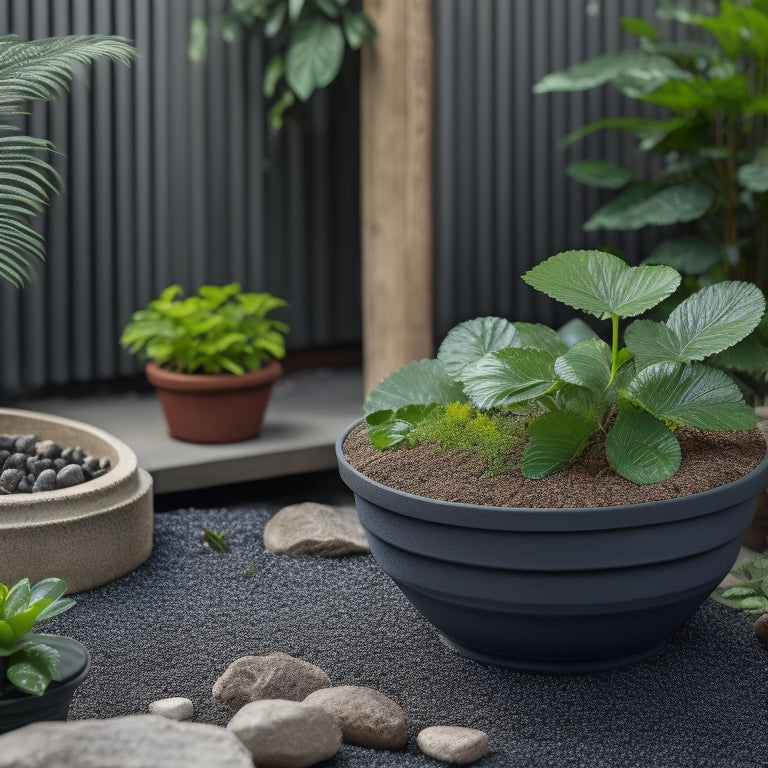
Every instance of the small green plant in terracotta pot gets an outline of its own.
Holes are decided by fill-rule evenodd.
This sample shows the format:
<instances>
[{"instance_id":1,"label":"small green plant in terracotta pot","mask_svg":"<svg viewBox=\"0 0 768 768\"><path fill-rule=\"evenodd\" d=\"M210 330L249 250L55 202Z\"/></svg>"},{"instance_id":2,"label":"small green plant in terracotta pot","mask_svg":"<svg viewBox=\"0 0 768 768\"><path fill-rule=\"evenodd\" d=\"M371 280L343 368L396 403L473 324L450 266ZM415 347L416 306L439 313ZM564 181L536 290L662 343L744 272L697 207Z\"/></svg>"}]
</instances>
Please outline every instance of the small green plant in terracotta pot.
<instances>
[{"instance_id":1,"label":"small green plant in terracotta pot","mask_svg":"<svg viewBox=\"0 0 768 768\"><path fill-rule=\"evenodd\" d=\"M196 295L183 298L179 285L169 286L144 309L135 312L119 340L128 350L147 357L146 376L157 390L171 435L182 440L205 443L221 443L245 440L259 435L272 384L283 372L278 361L285 356L285 336L290 329L284 322L266 316L272 311L285 306L287 302L268 293L243 292L238 282L221 286L203 285Z\"/></svg>"},{"instance_id":2,"label":"small green plant in terracotta pot","mask_svg":"<svg viewBox=\"0 0 768 768\"><path fill-rule=\"evenodd\" d=\"M26 577L10 588L0 582L0 733L38 720L65 719L70 700L76 688L87 675L90 664L90 656L86 648L71 638L30 632L37 623L62 613L74 606L74 599L62 597L68 587L62 579L48 578L33 585Z\"/></svg>"},{"instance_id":3,"label":"small green plant in terracotta pot","mask_svg":"<svg viewBox=\"0 0 768 768\"><path fill-rule=\"evenodd\" d=\"M365 401L365 423L353 425L338 439L337 452L342 479L352 488L374 557L452 648L484 661L540 671L588 670L631 663L653 654L696 610L731 568L768 472L764 439L755 428L758 420L731 377L717 366L717 355L754 331L764 314L766 301L757 286L738 281L713 284L682 301L664 322L637 318L674 293L681 275L668 265L631 267L614 255L597 251L568 251L540 263L523 276L525 283L609 325L606 341L596 335L571 343L548 326L485 316L464 322L449 332L434 359L411 362L382 381ZM734 457L734 469L715 482L727 440ZM485 460L485 469L461 474L469 452ZM690 474L692 452L711 456L704 467ZM495 492L494 502L473 495L479 487Z\"/></svg>"}]
</instances>

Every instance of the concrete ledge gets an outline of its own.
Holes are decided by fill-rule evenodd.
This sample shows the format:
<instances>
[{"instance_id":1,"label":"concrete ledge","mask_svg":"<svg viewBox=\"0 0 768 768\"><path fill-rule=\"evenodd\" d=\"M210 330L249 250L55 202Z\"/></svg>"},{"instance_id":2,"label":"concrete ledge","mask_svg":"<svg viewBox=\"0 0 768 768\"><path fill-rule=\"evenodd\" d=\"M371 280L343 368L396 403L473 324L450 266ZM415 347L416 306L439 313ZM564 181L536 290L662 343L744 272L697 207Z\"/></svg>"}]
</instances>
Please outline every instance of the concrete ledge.
<instances>
[{"instance_id":1,"label":"concrete ledge","mask_svg":"<svg viewBox=\"0 0 768 768\"><path fill-rule=\"evenodd\" d=\"M11 584L26 576L34 581L51 576L66 579L70 592L78 592L104 584L134 569L148 557L152 548L153 520L152 478L138 466L136 454L124 443L105 431L86 424L52 415L13 409L0 409L0 432L14 434L35 434L40 439L52 439L64 446L79 445L90 454L109 457L113 468L101 477L73 487L35 494L0 495L0 582Z\"/></svg>"}]
</instances>

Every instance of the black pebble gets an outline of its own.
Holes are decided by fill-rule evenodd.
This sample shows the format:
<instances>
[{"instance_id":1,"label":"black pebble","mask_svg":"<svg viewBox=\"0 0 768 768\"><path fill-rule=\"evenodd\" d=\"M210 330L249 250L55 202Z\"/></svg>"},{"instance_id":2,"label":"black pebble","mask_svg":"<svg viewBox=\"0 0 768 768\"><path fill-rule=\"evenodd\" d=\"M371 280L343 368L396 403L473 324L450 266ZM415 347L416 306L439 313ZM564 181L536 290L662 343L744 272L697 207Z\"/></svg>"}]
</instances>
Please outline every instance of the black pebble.
<instances>
[{"instance_id":1,"label":"black pebble","mask_svg":"<svg viewBox=\"0 0 768 768\"><path fill-rule=\"evenodd\" d=\"M23 453L27 455L32 455L35 451L35 447L37 440L35 435L29 434L27 435L23 435L18 437L15 442L15 451L19 453Z\"/></svg>"},{"instance_id":2,"label":"black pebble","mask_svg":"<svg viewBox=\"0 0 768 768\"><path fill-rule=\"evenodd\" d=\"M44 458L42 459L37 459L34 463L32 467L32 471L36 478L41 474L40 473L48 469L52 469L54 465L54 461L49 458Z\"/></svg>"},{"instance_id":3,"label":"black pebble","mask_svg":"<svg viewBox=\"0 0 768 768\"><path fill-rule=\"evenodd\" d=\"M0 449L0 467L1 469L7 459L11 454L11 452L6 449Z\"/></svg>"},{"instance_id":4,"label":"black pebble","mask_svg":"<svg viewBox=\"0 0 768 768\"><path fill-rule=\"evenodd\" d=\"M85 478L82 468L76 464L69 464L63 468L58 472L56 480L57 488L62 488L71 487L83 483Z\"/></svg>"},{"instance_id":5,"label":"black pebble","mask_svg":"<svg viewBox=\"0 0 768 768\"><path fill-rule=\"evenodd\" d=\"M6 460L3 465L3 470L12 468L26 471L27 456L23 453L12 453Z\"/></svg>"},{"instance_id":6,"label":"black pebble","mask_svg":"<svg viewBox=\"0 0 768 768\"><path fill-rule=\"evenodd\" d=\"M45 469L39 475L32 488L32 493L55 490L57 486L57 475L55 470L51 469Z\"/></svg>"},{"instance_id":7,"label":"black pebble","mask_svg":"<svg viewBox=\"0 0 768 768\"><path fill-rule=\"evenodd\" d=\"M67 466L69 462L65 459L60 457L55 459L53 463L54 468L58 471Z\"/></svg>"},{"instance_id":8,"label":"black pebble","mask_svg":"<svg viewBox=\"0 0 768 768\"><path fill-rule=\"evenodd\" d=\"M44 440L37 443L35 447L38 457L46 459L55 459L60 457L62 452L61 446L52 440Z\"/></svg>"},{"instance_id":9,"label":"black pebble","mask_svg":"<svg viewBox=\"0 0 768 768\"><path fill-rule=\"evenodd\" d=\"M16 492L21 481L24 480L24 473L21 469L13 468L5 469L0 476L0 487L5 491L11 493Z\"/></svg>"},{"instance_id":10,"label":"black pebble","mask_svg":"<svg viewBox=\"0 0 768 768\"><path fill-rule=\"evenodd\" d=\"M18 436L12 435L0 434L0 449L6 450L10 453L14 452L14 448L16 440Z\"/></svg>"},{"instance_id":11,"label":"black pebble","mask_svg":"<svg viewBox=\"0 0 768 768\"><path fill-rule=\"evenodd\" d=\"M85 459L83 463L83 467L84 471L92 474L99 469L99 458L89 456Z\"/></svg>"}]
</instances>

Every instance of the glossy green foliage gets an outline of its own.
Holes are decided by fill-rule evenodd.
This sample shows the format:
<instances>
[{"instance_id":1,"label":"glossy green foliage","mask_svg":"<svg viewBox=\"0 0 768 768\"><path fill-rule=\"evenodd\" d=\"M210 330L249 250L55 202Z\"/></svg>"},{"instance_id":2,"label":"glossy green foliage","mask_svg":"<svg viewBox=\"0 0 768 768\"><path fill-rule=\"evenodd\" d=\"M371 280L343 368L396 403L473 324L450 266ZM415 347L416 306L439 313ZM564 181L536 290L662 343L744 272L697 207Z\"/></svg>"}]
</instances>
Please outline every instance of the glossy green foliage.
<instances>
[{"instance_id":1,"label":"glossy green foliage","mask_svg":"<svg viewBox=\"0 0 768 768\"><path fill-rule=\"evenodd\" d=\"M768 612L768 559L763 556L758 556L744 563L732 572L741 582L739 586L728 589L722 593L719 600L735 608L749 612L760 613Z\"/></svg>"},{"instance_id":2,"label":"glossy green foliage","mask_svg":"<svg viewBox=\"0 0 768 768\"><path fill-rule=\"evenodd\" d=\"M258 32L273 41L273 53L265 69L263 83L264 94L274 102L269 116L272 126L278 130L282 125L285 113L299 101L306 102L315 91L328 86L336 77L341 67L346 49L358 50L366 40L374 39L376 32L370 19L361 11L351 8L348 0L231 0L218 21L222 37L230 43L245 33ZM189 57L200 62L206 57L208 29L204 19L196 18L190 23Z\"/></svg>"},{"instance_id":3,"label":"glossy green foliage","mask_svg":"<svg viewBox=\"0 0 768 768\"><path fill-rule=\"evenodd\" d=\"M395 372L374 389L365 405L373 445L382 449L413 442L436 416L444 420L448 409L470 408L452 403L457 386L476 411L507 415L513 410L526 412L529 438L519 463L523 475L541 479L566 466L596 439L605 440L606 461L620 474L636 484L659 482L676 473L682 456L673 430L680 425L706 430L748 430L758 421L731 377L707 362L757 332L765 310L765 298L755 285L734 281L716 283L682 301L665 323L641 319L630 323L625 336L626 346L621 346L620 321L647 312L674 293L681 276L668 265L631 267L613 255L597 251L570 251L558 254L532 268L522 277L529 285L574 308L610 322L610 344L588 333L568 334L573 343L545 327L487 317L466 321L450 331L440 348L437 360L413 363ZM519 417L508 424L520 425Z\"/></svg>"},{"instance_id":4,"label":"glossy green foliage","mask_svg":"<svg viewBox=\"0 0 768 768\"><path fill-rule=\"evenodd\" d=\"M128 41L114 37L91 35L42 39L22 42L14 36L0 37L0 278L20 288L32 278L32 263L44 257L44 241L42 235L30 225L30 217L40 214L60 187L61 178L45 157L56 148L50 141L19 134L18 116L27 113L26 103L31 100L51 101L68 86L77 67L104 58L129 64L137 52Z\"/></svg>"},{"instance_id":5,"label":"glossy green foliage","mask_svg":"<svg viewBox=\"0 0 768 768\"><path fill-rule=\"evenodd\" d=\"M28 579L23 579L10 588L0 583L0 659L3 663L0 668L5 670L4 675L0 675L0 696L14 690L42 696L51 680L60 680L58 651L45 644L41 637L30 632L36 623L60 614L74 605L74 600L63 597L67 584L59 578L49 578L32 585Z\"/></svg>"},{"instance_id":6,"label":"glossy green foliage","mask_svg":"<svg viewBox=\"0 0 768 768\"><path fill-rule=\"evenodd\" d=\"M227 373L238 375L259 369L272 359L282 359L285 354L285 336L289 330L287 324L266 316L274 310L287 306L285 301L266 293L242 292L240 284L231 283L223 286L202 286L196 295L182 298L180 285L169 286L144 309L135 312L121 335L120 343L132 353L141 354L160 366L177 372L214 374Z\"/></svg>"},{"instance_id":7,"label":"glossy green foliage","mask_svg":"<svg viewBox=\"0 0 768 768\"><path fill-rule=\"evenodd\" d=\"M545 76L534 88L535 93L581 91L603 86L615 87L625 98L660 106L659 117L602 117L575 129L561 142L565 145L601 130L617 131L635 136L639 151L659 155L659 160L635 166L658 169L653 178L643 178L596 157L569 165L569 175L580 182L612 191L584 225L585 230L635 230L654 227L652 238L659 240L645 265L669 265L686 277L674 299L677 303L688 294L719 280L738 280L756 283L764 292L768 287L768 9L765 0L720 0L699 13L703 5L684 0L657 0L657 16L691 27L698 42L661 40L658 28L647 19L625 17L620 22L637 40L633 47L597 57ZM768 395L764 382L765 364L750 370L754 389L761 395ZM754 355L733 357L732 361L758 360Z\"/></svg>"}]
</instances>

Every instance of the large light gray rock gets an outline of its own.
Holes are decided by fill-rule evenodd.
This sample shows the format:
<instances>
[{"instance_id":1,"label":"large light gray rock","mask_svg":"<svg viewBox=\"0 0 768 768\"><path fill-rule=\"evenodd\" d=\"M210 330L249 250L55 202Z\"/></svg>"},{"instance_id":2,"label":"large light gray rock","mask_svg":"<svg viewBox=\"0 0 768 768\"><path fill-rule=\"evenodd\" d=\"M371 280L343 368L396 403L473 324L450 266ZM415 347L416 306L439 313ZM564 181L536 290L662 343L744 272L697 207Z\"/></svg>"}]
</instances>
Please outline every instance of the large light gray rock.
<instances>
[{"instance_id":1,"label":"large light gray rock","mask_svg":"<svg viewBox=\"0 0 768 768\"><path fill-rule=\"evenodd\" d=\"M118 768L212 768L254 768L250 752L231 732L215 726L179 722L151 715L134 715L112 719L63 722L40 722L0 736L0 768Z\"/></svg>"},{"instance_id":2,"label":"large light gray rock","mask_svg":"<svg viewBox=\"0 0 768 768\"><path fill-rule=\"evenodd\" d=\"M342 743L342 734L334 718L322 709L298 702L283 700L263 700L246 705L238 711L226 727L238 737L250 751L254 762L261 768L305 768L335 755Z\"/></svg>"},{"instance_id":3,"label":"large light gray rock","mask_svg":"<svg viewBox=\"0 0 768 768\"><path fill-rule=\"evenodd\" d=\"M331 685L330 677L321 669L310 663L280 652L273 652L262 655L241 657L231 663L222 675L215 682L213 688L213 697L235 708L239 708L250 702L266 699L282 699L300 702L312 692Z\"/></svg>"},{"instance_id":4,"label":"large light gray rock","mask_svg":"<svg viewBox=\"0 0 768 768\"><path fill-rule=\"evenodd\" d=\"M423 753L438 760L455 765L465 765L475 762L485 755L488 745L488 736L484 731L463 727L438 725L425 728L417 735L417 744Z\"/></svg>"},{"instance_id":5,"label":"large light gray rock","mask_svg":"<svg viewBox=\"0 0 768 768\"><path fill-rule=\"evenodd\" d=\"M394 701L375 689L357 686L339 686L315 691L305 698L304 703L322 708L334 717L341 729L344 741L348 743L372 748L394 750L403 748L407 741L407 718L402 708Z\"/></svg>"},{"instance_id":6,"label":"large light gray rock","mask_svg":"<svg viewBox=\"0 0 768 768\"><path fill-rule=\"evenodd\" d=\"M265 528L264 535L264 543L266 548L278 554L329 557L370 552L370 547L354 508L337 508L312 502L305 502L284 507L270 519Z\"/></svg>"}]
</instances>

